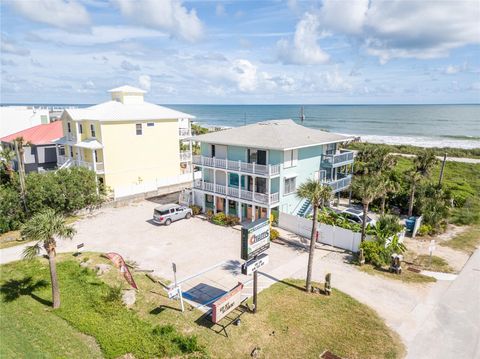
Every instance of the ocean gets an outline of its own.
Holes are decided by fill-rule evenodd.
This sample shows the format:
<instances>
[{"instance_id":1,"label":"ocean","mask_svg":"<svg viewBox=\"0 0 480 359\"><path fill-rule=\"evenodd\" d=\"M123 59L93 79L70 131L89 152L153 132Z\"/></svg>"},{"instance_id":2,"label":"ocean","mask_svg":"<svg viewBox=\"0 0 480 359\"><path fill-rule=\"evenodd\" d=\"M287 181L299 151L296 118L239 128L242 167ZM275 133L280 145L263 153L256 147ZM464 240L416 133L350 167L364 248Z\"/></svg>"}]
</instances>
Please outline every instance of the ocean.
<instances>
[{"instance_id":1,"label":"ocean","mask_svg":"<svg viewBox=\"0 0 480 359\"><path fill-rule=\"evenodd\" d=\"M305 119L303 123L305 126L344 134L360 136L363 141L393 144L407 144L428 147L480 148L480 105L470 105L304 105L304 111ZM213 126L229 126L234 127L271 119L292 119L300 123L301 105L174 105L167 106L196 116L195 121L201 124Z\"/></svg>"},{"instance_id":2,"label":"ocean","mask_svg":"<svg viewBox=\"0 0 480 359\"><path fill-rule=\"evenodd\" d=\"M303 124L309 127L349 135L361 136L362 141L378 143L397 144L406 144L429 147L480 148L480 104L467 104L463 105L303 105L305 118ZM292 119L300 123L301 105L195 105L165 104L165 106L196 116L194 121L204 125L234 127L272 119ZM80 105L38 104L34 106L45 106L58 108L67 107L85 107L90 105Z\"/></svg>"}]
</instances>

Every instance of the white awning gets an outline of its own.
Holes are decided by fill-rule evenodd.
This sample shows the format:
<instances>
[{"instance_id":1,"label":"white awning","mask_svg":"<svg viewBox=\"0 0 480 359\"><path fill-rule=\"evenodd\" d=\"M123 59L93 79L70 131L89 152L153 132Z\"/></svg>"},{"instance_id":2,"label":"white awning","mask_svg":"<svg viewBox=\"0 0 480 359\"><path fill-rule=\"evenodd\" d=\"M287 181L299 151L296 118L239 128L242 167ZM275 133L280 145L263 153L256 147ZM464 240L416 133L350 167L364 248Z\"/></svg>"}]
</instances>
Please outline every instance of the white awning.
<instances>
[{"instance_id":1,"label":"white awning","mask_svg":"<svg viewBox=\"0 0 480 359\"><path fill-rule=\"evenodd\" d=\"M100 142L95 139L88 139L75 144L74 145L74 146L83 148L95 150L96 149L102 149L103 147L103 146Z\"/></svg>"},{"instance_id":2,"label":"white awning","mask_svg":"<svg viewBox=\"0 0 480 359\"><path fill-rule=\"evenodd\" d=\"M288 173L290 174L285 174L284 177L286 179L294 178L298 176L296 173Z\"/></svg>"}]
</instances>

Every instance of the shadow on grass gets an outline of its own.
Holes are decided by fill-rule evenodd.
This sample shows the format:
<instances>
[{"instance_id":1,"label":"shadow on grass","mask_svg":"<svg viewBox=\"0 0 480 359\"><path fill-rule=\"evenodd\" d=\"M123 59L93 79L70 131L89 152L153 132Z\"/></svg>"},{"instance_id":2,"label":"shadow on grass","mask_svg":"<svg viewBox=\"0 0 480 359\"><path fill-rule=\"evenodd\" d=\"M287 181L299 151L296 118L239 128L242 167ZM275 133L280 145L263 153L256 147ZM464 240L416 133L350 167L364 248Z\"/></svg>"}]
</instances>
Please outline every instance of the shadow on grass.
<instances>
[{"instance_id":1,"label":"shadow on grass","mask_svg":"<svg viewBox=\"0 0 480 359\"><path fill-rule=\"evenodd\" d=\"M268 274L264 272L260 271L258 271L259 274L275 281L286 285L297 289L305 292L306 291L305 287L299 286L289 282L279 279Z\"/></svg>"},{"instance_id":2,"label":"shadow on grass","mask_svg":"<svg viewBox=\"0 0 480 359\"><path fill-rule=\"evenodd\" d=\"M181 312L181 310L182 309L171 306L165 305L161 305L153 309L149 312L150 314L157 315L168 309Z\"/></svg>"},{"instance_id":3,"label":"shadow on grass","mask_svg":"<svg viewBox=\"0 0 480 359\"><path fill-rule=\"evenodd\" d=\"M228 338L227 328L231 325L239 322L240 319L243 314L250 312L248 307L242 304L241 304L221 320L220 323L213 323L211 319L211 313L206 313L200 316L195 322L198 325L206 328L211 330L217 334L223 335Z\"/></svg>"},{"instance_id":4,"label":"shadow on grass","mask_svg":"<svg viewBox=\"0 0 480 359\"><path fill-rule=\"evenodd\" d=\"M0 292L3 296L3 300L6 302L11 302L17 299L21 296L30 296L42 304L50 306L53 304L49 301L39 297L32 293L38 289L44 288L49 284L44 280L39 280L35 282L33 281L32 277L26 277L19 280L13 279L6 281L0 288Z\"/></svg>"}]
</instances>

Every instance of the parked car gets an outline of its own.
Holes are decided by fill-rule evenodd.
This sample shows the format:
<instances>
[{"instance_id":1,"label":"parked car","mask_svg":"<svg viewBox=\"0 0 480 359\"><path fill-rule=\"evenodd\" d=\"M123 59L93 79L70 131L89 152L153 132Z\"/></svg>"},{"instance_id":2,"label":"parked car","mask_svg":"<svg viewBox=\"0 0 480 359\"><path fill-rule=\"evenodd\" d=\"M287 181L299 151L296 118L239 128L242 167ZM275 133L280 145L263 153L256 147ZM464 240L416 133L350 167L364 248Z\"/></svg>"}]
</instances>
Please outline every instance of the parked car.
<instances>
[{"instance_id":1,"label":"parked car","mask_svg":"<svg viewBox=\"0 0 480 359\"><path fill-rule=\"evenodd\" d=\"M176 204L168 204L159 206L154 209L153 220L155 223L160 224L170 225L174 221L182 219L187 219L191 218L192 214L192 210L190 208Z\"/></svg>"},{"instance_id":2,"label":"parked car","mask_svg":"<svg viewBox=\"0 0 480 359\"><path fill-rule=\"evenodd\" d=\"M355 223L362 224L363 222L363 212L364 211L353 208L345 208L341 213L346 219L350 221ZM369 225L374 226L376 222L376 221L368 216L367 215L366 224Z\"/></svg>"}]
</instances>

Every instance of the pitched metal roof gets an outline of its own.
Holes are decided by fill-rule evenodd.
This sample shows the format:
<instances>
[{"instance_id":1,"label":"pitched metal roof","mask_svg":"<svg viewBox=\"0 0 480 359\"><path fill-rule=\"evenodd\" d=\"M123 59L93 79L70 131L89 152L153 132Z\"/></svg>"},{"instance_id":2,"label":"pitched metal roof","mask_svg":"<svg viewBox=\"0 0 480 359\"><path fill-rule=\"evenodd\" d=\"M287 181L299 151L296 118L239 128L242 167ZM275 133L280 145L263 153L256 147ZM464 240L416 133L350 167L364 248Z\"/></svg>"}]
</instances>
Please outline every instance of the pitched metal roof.
<instances>
[{"instance_id":1,"label":"pitched metal roof","mask_svg":"<svg viewBox=\"0 0 480 359\"><path fill-rule=\"evenodd\" d=\"M214 144L264 149L285 150L346 141L352 140L354 137L346 136L310 128L298 124L290 119L285 120L272 120L210 133L192 137L192 140L202 142Z\"/></svg>"},{"instance_id":2,"label":"pitched metal roof","mask_svg":"<svg viewBox=\"0 0 480 359\"><path fill-rule=\"evenodd\" d=\"M160 120L184 118L195 118L194 116L165 107L154 104L148 102L144 102L139 104L124 104L124 103L112 100L100 104L85 108L71 109L66 109L65 111L74 121L89 120L93 120L105 122L110 121L130 121L153 120Z\"/></svg>"},{"instance_id":3,"label":"pitched metal roof","mask_svg":"<svg viewBox=\"0 0 480 359\"><path fill-rule=\"evenodd\" d=\"M48 124L41 124L0 138L0 141L5 142L13 142L16 138L21 137L27 142L29 142L35 145L44 145L53 143L53 141L62 137L63 133L62 122L60 121L56 121Z\"/></svg>"},{"instance_id":4,"label":"pitched metal roof","mask_svg":"<svg viewBox=\"0 0 480 359\"><path fill-rule=\"evenodd\" d=\"M113 92L135 93L145 93L147 92L141 89L131 86L127 85L123 85L125 86L122 86L108 90L108 92L112 93Z\"/></svg>"}]
</instances>

